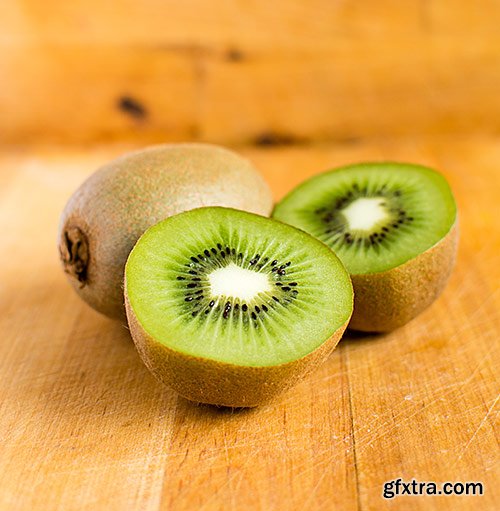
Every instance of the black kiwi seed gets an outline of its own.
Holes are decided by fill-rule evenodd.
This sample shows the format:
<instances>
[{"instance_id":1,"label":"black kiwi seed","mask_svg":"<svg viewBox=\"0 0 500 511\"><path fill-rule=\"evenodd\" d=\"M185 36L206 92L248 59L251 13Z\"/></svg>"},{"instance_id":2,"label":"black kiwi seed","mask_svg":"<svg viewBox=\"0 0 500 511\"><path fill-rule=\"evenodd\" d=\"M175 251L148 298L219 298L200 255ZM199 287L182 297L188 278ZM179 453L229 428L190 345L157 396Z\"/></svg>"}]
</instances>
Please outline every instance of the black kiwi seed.
<instances>
[{"instance_id":1,"label":"black kiwi seed","mask_svg":"<svg viewBox=\"0 0 500 511\"><path fill-rule=\"evenodd\" d=\"M193 256L190 258L194 263L198 263L199 262L197 258Z\"/></svg>"},{"instance_id":2,"label":"black kiwi seed","mask_svg":"<svg viewBox=\"0 0 500 511\"><path fill-rule=\"evenodd\" d=\"M242 307L242 309L245 313L248 309L248 308L247 304L243 304Z\"/></svg>"},{"instance_id":3,"label":"black kiwi seed","mask_svg":"<svg viewBox=\"0 0 500 511\"><path fill-rule=\"evenodd\" d=\"M215 301L213 300L211 300L209 304L210 307L213 307L215 305Z\"/></svg>"},{"instance_id":4,"label":"black kiwi seed","mask_svg":"<svg viewBox=\"0 0 500 511\"><path fill-rule=\"evenodd\" d=\"M177 280L185 280L185 277L179 276L178 275Z\"/></svg>"},{"instance_id":5,"label":"black kiwi seed","mask_svg":"<svg viewBox=\"0 0 500 511\"><path fill-rule=\"evenodd\" d=\"M256 312L252 312L251 315L252 319L256 320L257 318L256 314L254 313Z\"/></svg>"},{"instance_id":6,"label":"black kiwi seed","mask_svg":"<svg viewBox=\"0 0 500 511\"><path fill-rule=\"evenodd\" d=\"M204 253L206 257L210 257L210 252L207 248L206 250L205 248Z\"/></svg>"},{"instance_id":7,"label":"black kiwi seed","mask_svg":"<svg viewBox=\"0 0 500 511\"><path fill-rule=\"evenodd\" d=\"M217 243L217 248L220 250L222 250L222 245L219 243Z\"/></svg>"},{"instance_id":8,"label":"black kiwi seed","mask_svg":"<svg viewBox=\"0 0 500 511\"><path fill-rule=\"evenodd\" d=\"M281 269L276 272L280 275L285 275L286 273L287 272L283 269Z\"/></svg>"},{"instance_id":9,"label":"black kiwi seed","mask_svg":"<svg viewBox=\"0 0 500 511\"><path fill-rule=\"evenodd\" d=\"M193 300L194 298L191 296L187 296L185 299L186 302L189 302Z\"/></svg>"},{"instance_id":10,"label":"black kiwi seed","mask_svg":"<svg viewBox=\"0 0 500 511\"><path fill-rule=\"evenodd\" d=\"M261 306L263 311L266 312L268 311L268 307L264 304L262 304L262 306Z\"/></svg>"},{"instance_id":11,"label":"black kiwi seed","mask_svg":"<svg viewBox=\"0 0 500 511\"><path fill-rule=\"evenodd\" d=\"M290 285L288 286L297 286L297 282L292 282L288 284Z\"/></svg>"},{"instance_id":12,"label":"black kiwi seed","mask_svg":"<svg viewBox=\"0 0 500 511\"><path fill-rule=\"evenodd\" d=\"M283 286L285 287L282 287L282 290L286 292L289 291L290 291L291 288L287 286Z\"/></svg>"},{"instance_id":13,"label":"black kiwi seed","mask_svg":"<svg viewBox=\"0 0 500 511\"><path fill-rule=\"evenodd\" d=\"M197 287L197 284L195 283L189 283L187 286L187 288L193 288Z\"/></svg>"},{"instance_id":14,"label":"black kiwi seed","mask_svg":"<svg viewBox=\"0 0 500 511\"><path fill-rule=\"evenodd\" d=\"M217 250L215 248L211 248L211 250L212 254L216 255L217 254Z\"/></svg>"},{"instance_id":15,"label":"black kiwi seed","mask_svg":"<svg viewBox=\"0 0 500 511\"><path fill-rule=\"evenodd\" d=\"M271 266L275 266L278 262L277 260L273 260L271 264Z\"/></svg>"},{"instance_id":16,"label":"black kiwi seed","mask_svg":"<svg viewBox=\"0 0 500 511\"><path fill-rule=\"evenodd\" d=\"M260 308L257 306L255 306L255 311L258 313L260 313Z\"/></svg>"},{"instance_id":17,"label":"black kiwi seed","mask_svg":"<svg viewBox=\"0 0 500 511\"><path fill-rule=\"evenodd\" d=\"M279 302L279 300L276 296L272 296L272 299L276 301L277 302Z\"/></svg>"}]
</instances>

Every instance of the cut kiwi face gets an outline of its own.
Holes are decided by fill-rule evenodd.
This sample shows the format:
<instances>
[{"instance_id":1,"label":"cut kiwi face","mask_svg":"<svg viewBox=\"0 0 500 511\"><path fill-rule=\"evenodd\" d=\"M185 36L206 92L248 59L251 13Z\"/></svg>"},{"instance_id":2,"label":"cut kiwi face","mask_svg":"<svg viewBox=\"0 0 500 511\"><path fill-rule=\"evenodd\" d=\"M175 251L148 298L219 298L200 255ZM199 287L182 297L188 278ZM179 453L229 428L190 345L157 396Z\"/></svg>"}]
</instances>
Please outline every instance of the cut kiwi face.
<instances>
[{"instance_id":1,"label":"cut kiwi face","mask_svg":"<svg viewBox=\"0 0 500 511\"><path fill-rule=\"evenodd\" d=\"M313 237L288 225L256 215L226 208L209 207L197 209L171 217L149 229L140 239L129 256L125 272L125 291L127 314L134 340L145 363L159 379L190 400L225 406L256 406L292 385L327 356L336 345L351 316L353 303L352 287L348 273L333 252Z\"/></svg>"},{"instance_id":2,"label":"cut kiwi face","mask_svg":"<svg viewBox=\"0 0 500 511\"><path fill-rule=\"evenodd\" d=\"M413 318L433 301L443 289L454 262L458 233L456 204L449 186L444 177L432 169L417 165L398 163L366 163L340 168L314 177L299 186L285 197L275 208L273 217L305 230L322 241L335 251L351 274L355 291L355 308L350 326L361 330L376 331L392 330Z\"/></svg>"}]
</instances>

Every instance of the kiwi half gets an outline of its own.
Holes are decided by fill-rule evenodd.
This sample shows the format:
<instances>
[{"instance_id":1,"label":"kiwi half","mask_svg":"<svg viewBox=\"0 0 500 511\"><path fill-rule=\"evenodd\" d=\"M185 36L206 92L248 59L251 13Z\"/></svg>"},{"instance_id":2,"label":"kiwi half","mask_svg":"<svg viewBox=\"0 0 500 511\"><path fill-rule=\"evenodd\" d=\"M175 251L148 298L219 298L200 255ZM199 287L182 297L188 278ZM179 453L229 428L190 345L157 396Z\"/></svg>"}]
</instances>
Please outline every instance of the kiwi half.
<instances>
[{"instance_id":1,"label":"kiwi half","mask_svg":"<svg viewBox=\"0 0 500 511\"><path fill-rule=\"evenodd\" d=\"M139 237L150 226L171 215L194 208L214 205L232 207L265 215L270 214L272 207L272 196L268 186L249 161L226 149L208 144L173 144L155 146L125 155L111 162L97 171L78 188L67 204L61 217L58 241L61 262L70 282L79 295L96 310L114 318L124 318L123 288L123 271L128 254Z\"/></svg>"},{"instance_id":2,"label":"kiwi half","mask_svg":"<svg viewBox=\"0 0 500 511\"><path fill-rule=\"evenodd\" d=\"M305 230L322 241L335 251L351 274L355 293L355 305L350 327L361 331L388 331L403 325L412 319L433 302L443 289L454 264L458 237L457 209L450 187L442 175L431 169L418 165L399 163L366 163L336 169L311 178L289 193L275 208L273 217Z\"/></svg>"},{"instance_id":3,"label":"kiwi half","mask_svg":"<svg viewBox=\"0 0 500 511\"><path fill-rule=\"evenodd\" d=\"M130 253L125 270L125 292L127 315L132 335L143 361L157 377L187 399L198 402L235 407L252 407L267 401L280 392L290 387L327 357L337 344L350 319L353 305L353 293L350 278L342 263L328 247L306 233L285 224L253 214L224 208L200 208L171 217L148 229Z\"/></svg>"}]
</instances>

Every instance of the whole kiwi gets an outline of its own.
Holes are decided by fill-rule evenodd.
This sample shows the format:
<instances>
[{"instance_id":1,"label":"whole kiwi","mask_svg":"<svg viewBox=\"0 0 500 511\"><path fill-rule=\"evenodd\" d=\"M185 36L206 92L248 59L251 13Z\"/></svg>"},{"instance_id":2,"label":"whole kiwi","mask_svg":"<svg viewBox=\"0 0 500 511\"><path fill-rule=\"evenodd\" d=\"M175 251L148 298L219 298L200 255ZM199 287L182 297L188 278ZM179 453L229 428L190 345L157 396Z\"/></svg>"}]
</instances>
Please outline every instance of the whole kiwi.
<instances>
[{"instance_id":1,"label":"whole kiwi","mask_svg":"<svg viewBox=\"0 0 500 511\"><path fill-rule=\"evenodd\" d=\"M251 163L234 152L214 145L185 143L154 146L124 155L99 169L80 186L69 200L61 216L58 238L60 259L70 282L80 297L96 310L110 317L120 319L125 317L123 293L123 278L125 262L135 243L147 228L170 216L187 210L204 206L221 206L244 210L266 216L270 214L273 203L270 189Z\"/></svg>"}]
</instances>

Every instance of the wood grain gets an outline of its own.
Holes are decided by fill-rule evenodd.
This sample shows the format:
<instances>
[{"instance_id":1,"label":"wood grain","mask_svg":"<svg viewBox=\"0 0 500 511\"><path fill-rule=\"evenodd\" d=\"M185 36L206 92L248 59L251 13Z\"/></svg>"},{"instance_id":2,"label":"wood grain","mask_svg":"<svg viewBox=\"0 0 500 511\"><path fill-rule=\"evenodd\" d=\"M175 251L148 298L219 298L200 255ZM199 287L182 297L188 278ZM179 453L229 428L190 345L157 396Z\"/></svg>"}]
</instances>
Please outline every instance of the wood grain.
<instances>
[{"instance_id":1,"label":"wood grain","mask_svg":"<svg viewBox=\"0 0 500 511\"><path fill-rule=\"evenodd\" d=\"M55 240L59 213L72 190L100 164L124 151L127 146L104 146L83 149L35 148L3 153L0 158L0 390L0 508L10 510L260 510L331 509L373 511L388 509L415 510L495 510L499 499L498 440L494 430L498 416L500 307L500 239L498 213L500 146L496 137L430 137L276 149L245 149L271 183L277 199L305 177L334 165L360 160L389 158L419 162L443 168L459 200L462 234L457 267L443 296L420 317L392 334L375 337L348 335L320 370L269 406L247 411L231 411L190 404L157 383L141 363L124 327L92 311L74 295L58 265ZM400 477L425 481L482 481L486 488L484 497L401 497L390 500L382 499L382 482Z\"/></svg>"},{"instance_id":2,"label":"wood grain","mask_svg":"<svg viewBox=\"0 0 500 511\"><path fill-rule=\"evenodd\" d=\"M342 140L358 137L450 132L459 133L482 130L497 132L500 127L500 3L489 0L405 0L365 0L292 2L281 0L273 2L212 0L164 1L100 0L44 0L3 0L0 5L0 142L14 144L39 141L94 142L106 139L155 141L197 139L228 143L319 140Z\"/></svg>"}]
</instances>

